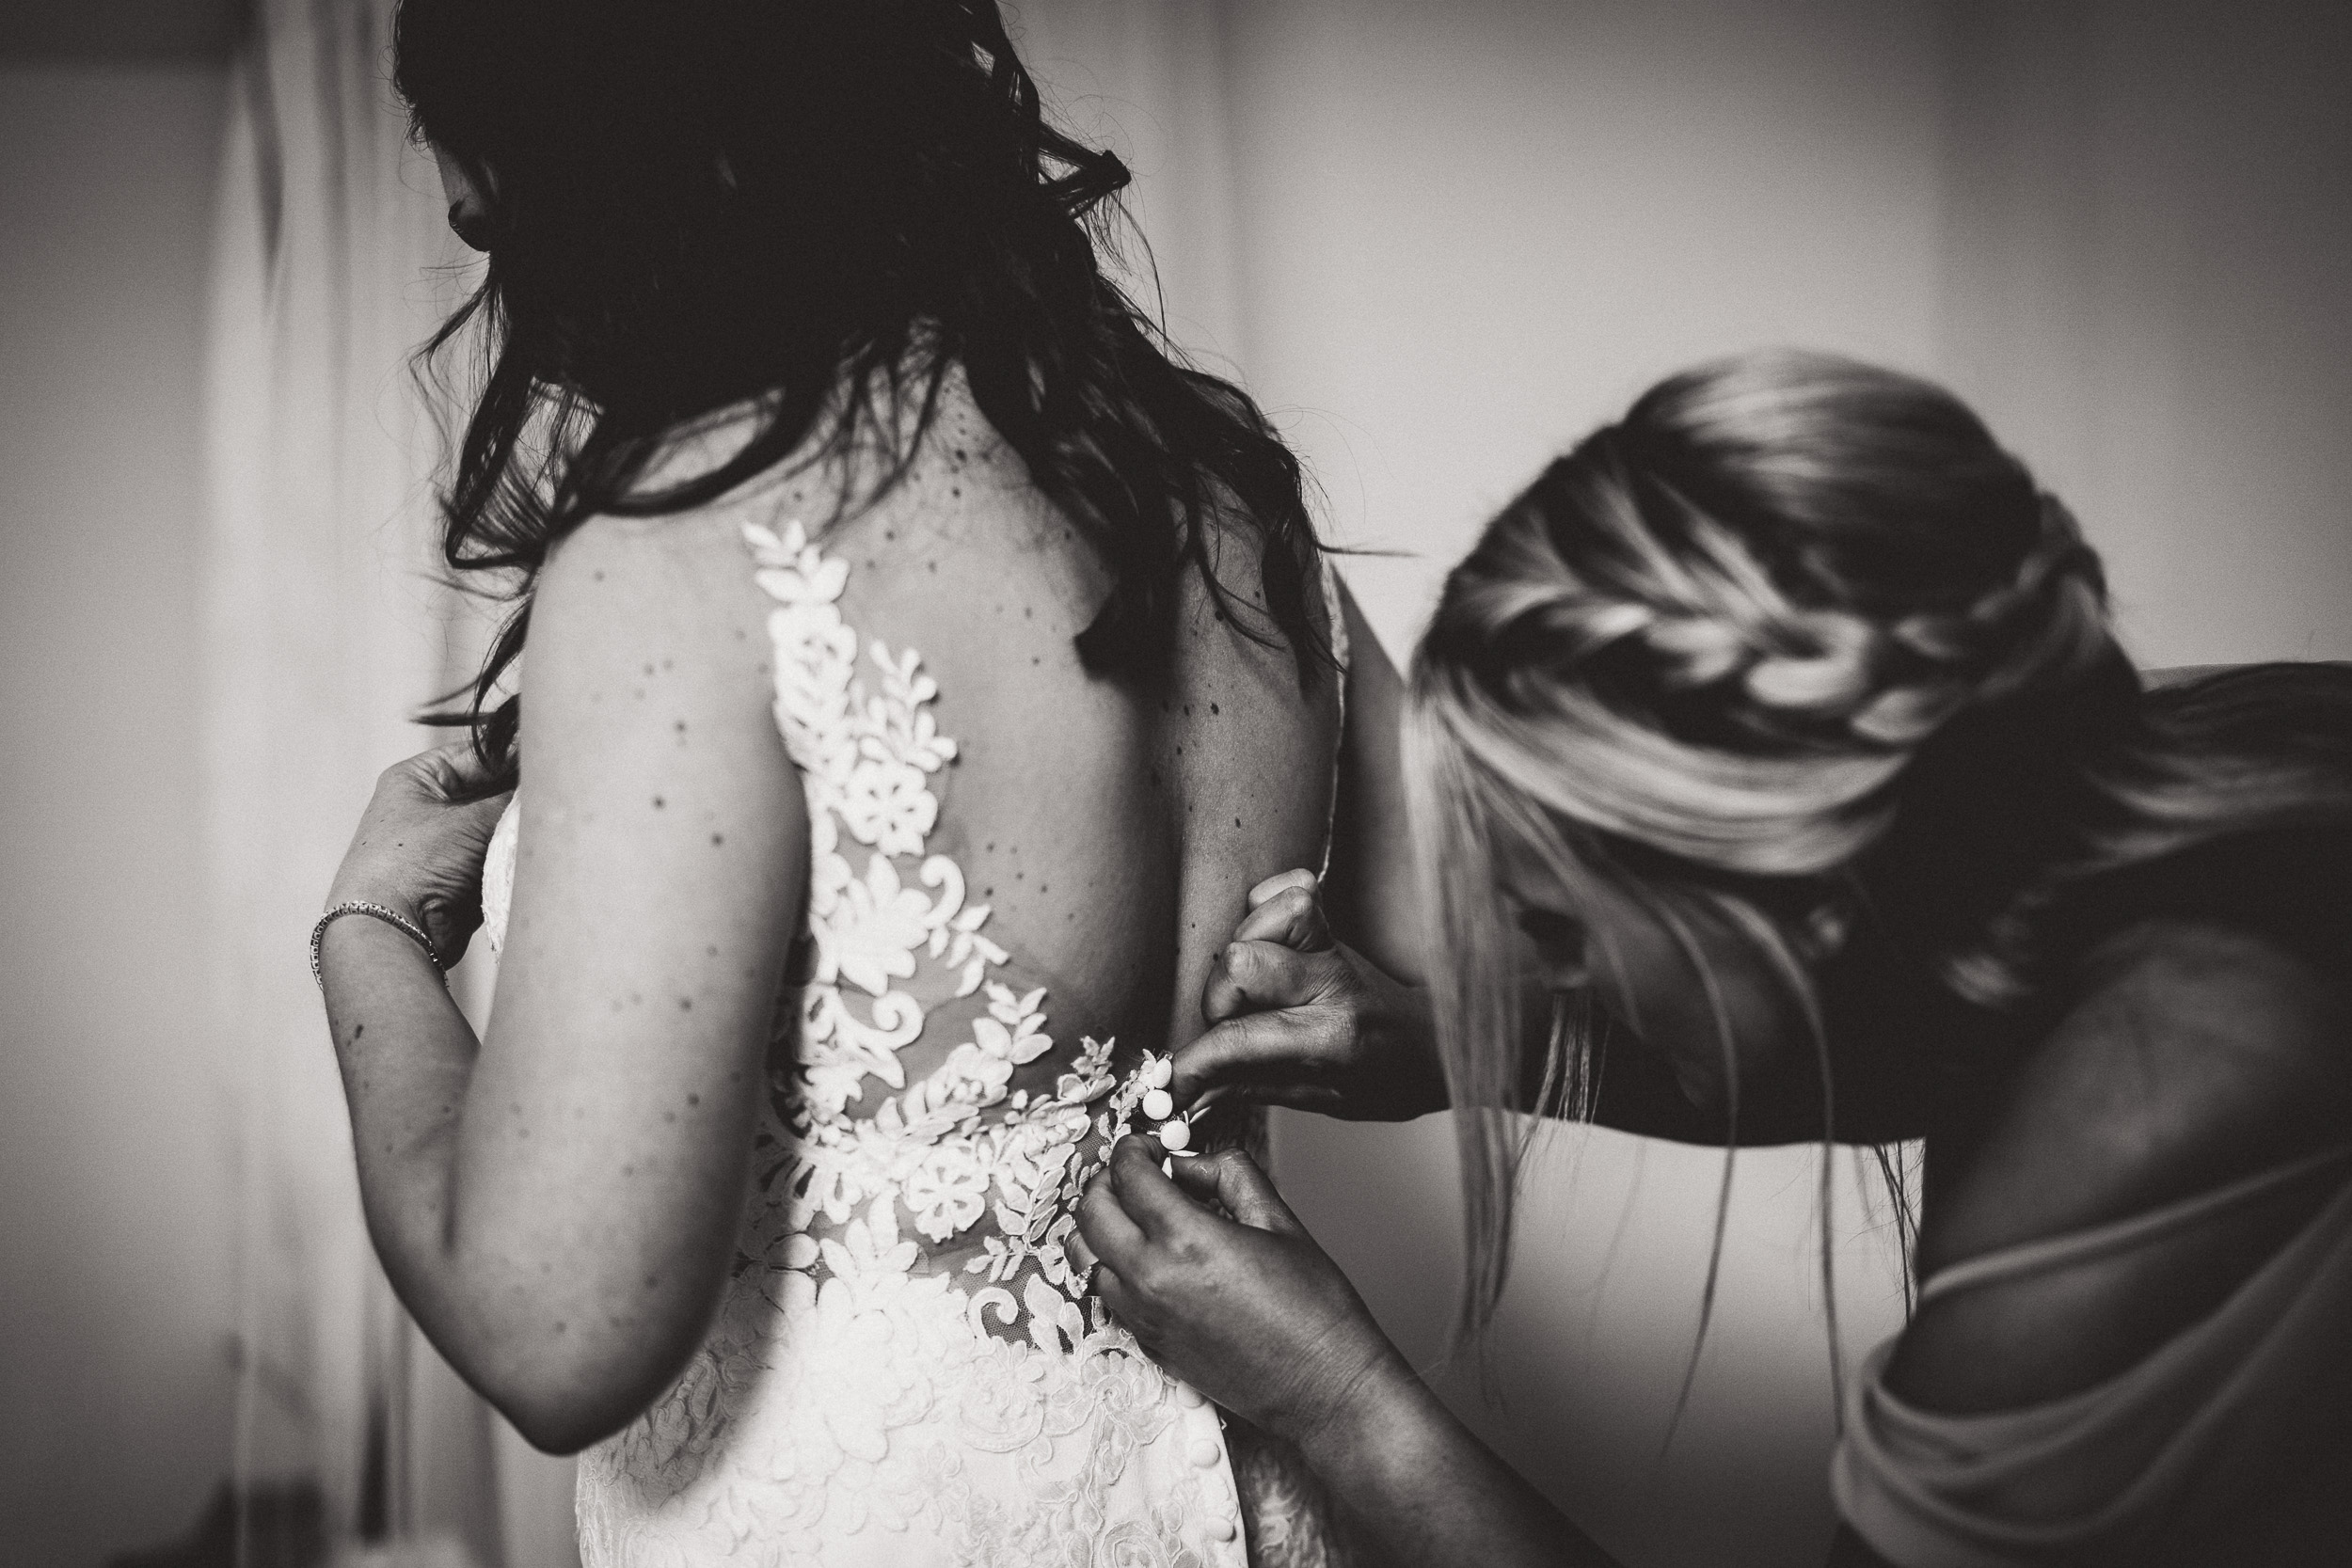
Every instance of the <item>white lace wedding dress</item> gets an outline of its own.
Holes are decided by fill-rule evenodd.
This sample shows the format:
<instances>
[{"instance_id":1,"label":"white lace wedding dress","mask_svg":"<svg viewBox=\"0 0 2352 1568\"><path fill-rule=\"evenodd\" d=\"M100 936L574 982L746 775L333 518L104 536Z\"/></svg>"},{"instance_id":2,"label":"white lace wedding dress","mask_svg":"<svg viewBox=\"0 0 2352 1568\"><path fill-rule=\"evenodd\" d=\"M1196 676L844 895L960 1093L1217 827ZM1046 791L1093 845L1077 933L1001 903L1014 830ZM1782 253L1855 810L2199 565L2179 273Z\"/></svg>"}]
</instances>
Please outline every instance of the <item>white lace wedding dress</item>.
<instances>
[{"instance_id":1,"label":"white lace wedding dress","mask_svg":"<svg viewBox=\"0 0 2352 1568\"><path fill-rule=\"evenodd\" d=\"M1244 1561L1326 1562L1314 1508L1279 1461L1242 1454L1258 1550L1248 1550L1233 1454L1216 1409L1152 1362L1075 1278L1066 1249L1081 1188L1143 1098L1146 1065L1114 1075L1110 1042L1053 1037L1045 993L1016 975L955 860L926 847L940 813L933 778L959 749L930 712L937 689L914 650L862 639L838 610L849 569L791 526L743 529L758 584L771 598L776 721L805 787L812 835L807 935L755 1149L755 1180L718 1324L680 1380L635 1423L582 1456L577 1498L586 1568L700 1568L707 1564L1012 1568L1238 1568ZM511 807L491 844L485 877L485 933L499 943L511 894L516 816ZM960 1042L938 1069L909 1084L898 1053L926 1035Z\"/></svg>"}]
</instances>

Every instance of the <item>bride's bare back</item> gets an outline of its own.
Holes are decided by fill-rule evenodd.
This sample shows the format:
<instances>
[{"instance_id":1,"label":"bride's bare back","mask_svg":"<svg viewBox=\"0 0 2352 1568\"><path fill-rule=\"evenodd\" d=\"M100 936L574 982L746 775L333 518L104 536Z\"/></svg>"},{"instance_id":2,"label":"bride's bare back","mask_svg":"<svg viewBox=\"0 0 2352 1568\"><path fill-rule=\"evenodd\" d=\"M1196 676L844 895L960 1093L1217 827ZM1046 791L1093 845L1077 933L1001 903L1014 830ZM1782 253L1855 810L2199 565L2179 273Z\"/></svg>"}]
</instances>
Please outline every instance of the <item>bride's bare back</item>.
<instances>
[{"instance_id":1,"label":"bride's bare back","mask_svg":"<svg viewBox=\"0 0 2352 1568\"><path fill-rule=\"evenodd\" d=\"M1166 678L1106 678L1083 668L1074 642L1107 596L1109 578L1085 536L1046 500L954 379L911 469L836 522L837 483L821 469L756 486L646 541L643 525L597 526L552 564L541 591L580 606L632 551L656 550L671 575L709 588L695 643L610 695L635 709L697 687L739 694L754 674L771 698L763 712L731 698L697 707L722 733L628 720L680 752L709 745L742 762L703 782L730 799L654 795L643 812L657 835L691 798L710 816L711 909L679 887L672 920L711 924L709 955L733 955L723 912L743 877L799 875L798 854L757 867L725 854L725 830L767 800L787 820L805 814L805 914L764 939L787 948L739 966L744 985L782 970L786 1001L755 1119L751 1185L719 1318L675 1387L582 1463L581 1535L590 1560L631 1560L660 1547L703 1561L728 1519L809 1528L810 1561L906 1560L904 1528L1041 1552L1086 1544L1114 1516L1206 1562L1238 1561L1241 1499L1215 1413L1149 1363L1089 1294L1066 1250L1077 1198L1108 1137L1136 1122L1149 1080L1139 1066L1199 1032L1200 984L1254 881L1323 854L1341 726L1338 673L1235 626L1196 574L1187 578ZM1217 573L1245 616L1260 597L1248 530L1219 535ZM507 828L486 880L494 936L517 830ZM532 861L532 807L517 815L525 891ZM779 756L739 731L755 723L782 740ZM680 1019L726 997L680 994Z\"/></svg>"},{"instance_id":2,"label":"bride's bare back","mask_svg":"<svg viewBox=\"0 0 2352 1568\"><path fill-rule=\"evenodd\" d=\"M1099 557L951 379L914 463L877 499L823 528L835 490L815 477L747 499L740 510L768 595L779 724L808 794L812 831L807 951L791 973L805 984L780 1065L778 1139L802 1164L771 1192L783 1234L846 1223L864 1198L890 1190L922 1242L918 1272L974 1273L1023 1293L1032 1262L1067 1297L1079 1296L1061 1245L1078 1189L1144 1085L1106 1097L1143 1060L1198 1034L1200 984L1252 881L1319 855L1328 828L1340 717L1337 673L1242 631L1232 616L1256 616L1257 571L1238 528L1219 536L1224 605L1197 574L1188 578L1166 675L1111 678L1087 671L1075 645L1110 590ZM983 1132L977 1160L920 1155ZM990 1319L999 1333L1022 1332L1009 1310Z\"/></svg>"},{"instance_id":3,"label":"bride's bare back","mask_svg":"<svg viewBox=\"0 0 2352 1568\"><path fill-rule=\"evenodd\" d=\"M1319 859L1328 825L1339 719L1335 673L1322 670L1307 684L1288 646L1257 642L1223 618L1197 574L1187 576L1171 674L1165 684L1098 676L1082 668L1075 643L1109 593L1108 574L1077 529L1037 491L1022 464L952 388L919 461L879 504L821 539L823 553L850 567L838 608L868 645L917 654L939 689L928 707L958 751L930 784L939 810L926 850L955 860L1021 985L1047 988L1056 1040L1115 1039L1122 1065L1147 1050L1163 1053L1200 1032L1200 985L1255 879ZM1221 578L1247 612L1258 591L1253 540L1237 529L1222 537ZM911 1076L933 1067L952 1042L927 1028L925 1040L899 1053Z\"/></svg>"}]
</instances>

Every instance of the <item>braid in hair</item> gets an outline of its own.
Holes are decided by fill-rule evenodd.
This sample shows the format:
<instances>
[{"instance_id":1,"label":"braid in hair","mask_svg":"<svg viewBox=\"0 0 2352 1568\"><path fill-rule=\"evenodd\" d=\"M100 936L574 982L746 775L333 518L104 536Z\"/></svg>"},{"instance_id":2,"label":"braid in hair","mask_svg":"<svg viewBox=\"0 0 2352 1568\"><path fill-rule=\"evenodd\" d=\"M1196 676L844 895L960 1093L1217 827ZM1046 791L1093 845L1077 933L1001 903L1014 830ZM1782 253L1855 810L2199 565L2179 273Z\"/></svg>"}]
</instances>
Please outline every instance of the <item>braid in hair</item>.
<instances>
[{"instance_id":1,"label":"braid in hair","mask_svg":"<svg viewBox=\"0 0 2352 1568\"><path fill-rule=\"evenodd\" d=\"M2101 568L2069 513L1948 393L1909 378L1820 355L1754 356L1668 380L1551 467L1499 517L1449 580L1414 667L1406 777L1438 929L1437 1009L1457 1106L1510 1105L1521 1034L1495 890L1506 863L1531 854L1564 874L1629 880L1669 925L1704 905L1749 933L1820 1029L1805 960L1827 897L1843 896L1858 864L1900 832L1923 790L1945 824L1943 794L1953 779L1982 780L1981 744L2108 695L2124 664L2107 626ZM1471 1243L1468 1280L1473 1319L1491 1309L1506 1268L1512 1153L1503 1125L1474 1115L1459 1118ZM1966 918L1935 941L1975 954L2014 885L2016 856L1971 849L1959 872L1987 890L1954 901ZM1960 805L1997 833L1998 792L1978 789ZM1826 1039L1818 1038L1825 1131L1831 1113ZM1731 1084L1736 1070L1727 1019L1719 1019Z\"/></svg>"},{"instance_id":2,"label":"braid in hair","mask_svg":"<svg viewBox=\"0 0 2352 1568\"><path fill-rule=\"evenodd\" d=\"M2071 689L2121 659L2106 621L2103 575L2071 514L1998 451L2003 505L2027 518L2010 548L1973 583L1938 582L1910 600L1855 577L1836 541L1803 538L1806 523L1739 496L1721 508L1702 506L1673 472L1692 463L1644 461L1681 435L1629 427L1603 429L1552 467L1496 521L1477 551L1454 573L1417 671L1436 720L1468 751L1584 826L1692 863L1693 870L1742 876L1816 876L1851 859L1888 827L1906 764L1952 721ZM1804 356L1816 372L1864 380L1871 392L1952 401L1931 387L1844 362Z\"/></svg>"},{"instance_id":3,"label":"braid in hair","mask_svg":"<svg viewBox=\"0 0 2352 1568\"><path fill-rule=\"evenodd\" d=\"M1993 703L2103 657L2108 646L2101 568L2062 503L2043 494L2041 535L2013 576L1962 609L1925 610L1884 623L1846 609L1797 605L1751 562L1741 561L1740 585L1748 594L1727 613L1710 605L1661 607L1653 598L1587 606L1588 628L1637 636L1657 667L1660 687L1678 692L1717 691L1729 718L1760 735L1801 741L1842 736L1859 748L1913 749L1965 706ZM1725 539L1722 556L1731 559L1741 547ZM1607 644L1605 638L1588 643L1588 653Z\"/></svg>"},{"instance_id":4,"label":"braid in hair","mask_svg":"<svg viewBox=\"0 0 2352 1568\"><path fill-rule=\"evenodd\" d=\"M1710 1000L1720 991L1690 933L1692 916L1728 921L1789 985L1816 1038L1825 1138L1834 1132L1827 1038L1812 971L1861 908L1883 942L1969 1005L2014 1010L2058 995L2066 961L2142 867L2231 835L2285 831L2352 845L2352 668L2270 665L2147 694L2108 628L2101 566L2069 514L1955 397L1918 380L1824 355L1749 355L1668 379L1538 477L1452 574L1415 661L1406 733L1406 789L1439 953L1431 982L1464 1160L1469 1323L1490 1314L1505 1277L1518 1134L1510 1118L1521 1073L1518 978L1497 890L1507 872L1529 865L1571 889L1605 880L1650 911L1689 954ZM1729 1019L1715 1007L1734 1144L1740 1088ZM1588 1059L1563 1066L1555 1029L1548 1082L1589 1082Z\"/></svg>"}]
</instances>

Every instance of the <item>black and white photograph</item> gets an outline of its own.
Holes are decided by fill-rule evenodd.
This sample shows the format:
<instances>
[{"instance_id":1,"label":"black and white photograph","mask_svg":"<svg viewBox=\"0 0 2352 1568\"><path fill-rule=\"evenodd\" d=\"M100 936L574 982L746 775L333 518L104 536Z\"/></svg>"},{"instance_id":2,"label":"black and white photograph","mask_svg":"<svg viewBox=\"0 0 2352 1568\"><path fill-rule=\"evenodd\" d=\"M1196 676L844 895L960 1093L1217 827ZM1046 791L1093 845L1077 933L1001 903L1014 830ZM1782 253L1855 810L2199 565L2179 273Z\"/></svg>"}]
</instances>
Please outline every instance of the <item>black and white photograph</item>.
<instances>
[{"instance_id":1,"label":"black and white photograph","mask_svg":"<svg viewBox=\"0 0 2352 1568\"><path fill-rule=\"evenodd\" d=\"M0 0L0 1568L2322 1568L2352 1560L2352 7L2340 0Z\"/></svg>"}]
</instances>

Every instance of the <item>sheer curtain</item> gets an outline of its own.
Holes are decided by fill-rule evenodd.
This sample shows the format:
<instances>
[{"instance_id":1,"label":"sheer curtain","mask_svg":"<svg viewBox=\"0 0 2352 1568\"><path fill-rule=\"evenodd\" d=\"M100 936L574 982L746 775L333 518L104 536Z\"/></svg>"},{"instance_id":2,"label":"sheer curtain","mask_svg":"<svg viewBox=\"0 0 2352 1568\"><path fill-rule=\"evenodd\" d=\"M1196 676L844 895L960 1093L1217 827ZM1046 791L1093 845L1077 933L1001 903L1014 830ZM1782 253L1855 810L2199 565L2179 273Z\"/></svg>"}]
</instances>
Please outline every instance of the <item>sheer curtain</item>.
<instances>
[{"instance_id":1,"label":"sheer curtain","mask_svg":"<svg viewBox=\"0 0 2352 1568\"><path fill-rule=\"evenodd\" d=\"M220 189L209 325L206 753L215 1016L236 1049L244 1221L239 1260L240 1388L235 1465L247 1496L318 1500L329 1547L371 1546L389 1560L554 1568L570 1560L566 1473L528 1453L421 1341L377 1269L361 1220L340 1085L304 958L304 938L376 772L437 738L408 718L462 675L486 616L438 579L430 477L442 451L446 414L410 372L409 355L469 285L467 254L449 233L432 163L410 143L388 78L391 0L265 0L237 73ZM299 1548L256 1519L246 1556L262 1563ZM461 996L485 996L484 976L459 973Z\"/></svg>"}]
</instances>

